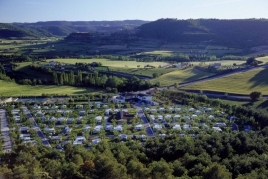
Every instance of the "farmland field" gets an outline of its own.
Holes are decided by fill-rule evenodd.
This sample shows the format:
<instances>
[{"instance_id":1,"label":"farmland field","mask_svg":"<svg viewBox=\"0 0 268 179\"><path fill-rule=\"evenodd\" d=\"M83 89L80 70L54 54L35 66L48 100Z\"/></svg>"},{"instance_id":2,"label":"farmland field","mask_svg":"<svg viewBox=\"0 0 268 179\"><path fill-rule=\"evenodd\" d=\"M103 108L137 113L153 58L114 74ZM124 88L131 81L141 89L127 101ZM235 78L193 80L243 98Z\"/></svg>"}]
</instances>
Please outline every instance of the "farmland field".
<instances>
[{"instance_id":1,"label":"farmland field","mask_svg":"<svg viewBox=\"0 0 268 179\"><path fill-rule=\"evenodd\" d=\"M262 61L264 64L268 62L268 56L264 56L266 57L261 57L257 58L258 61Z\"/></svg>"},{"instance_id":2,"label":"farmland field","mask_svg":"<svg viewBox=\"0 0 268 179\"><path fill-rule=\"evenodd\" d=\"M199 83L184 87L181 89L187 89L206 90L217 91L231 93L245 94L249 94L253 91L259 91L263 93L261 94L268 94L268 78L267 80L268 69L266 68L258 68L260 69L256 69L246 72L238 73L233 75L204 82Z\"/></svg>"},{"instance_id":3,"label":"farmland field","mask_svg":"<svg viewBox=\"0 0 268 179\"><path fill-rule=\"evenodd\" d=\"M140 65L141 68L148 64L153 66L158 67L160 65L165 65L169 63L163 62L146 62L128 61L114 61L106 59L50 59L59 62L72 64L79 63L88 63L97 62L101 62L103 66L116 67L120 67L135 68L139 68L136 66Z\"/></svg>"},{"instance_id":4,"label":"farmland field","mask_svg":"<svg viewBox=\"0 0 268 179\"><path fill-rule=\"evenodd\" d=\"M0 94L4 96L18 96L22 95L33 96L42 95L43 93L48 94L63 94L61 95L68 94L78 94L89 93L100 92L100 91L92 89L93 88L81 88L66 86L59 86L61 87L56 86L48 85L50 86L40 85L34 86L20 85L13 82L7 82L0 80Z\"/></svg>"},{"instance_id":5,"label":"farmland field","mask_svg":"<svg viewBox=\"0 0 268 179\"><path fill-rule=\"evenodd\" d=\"M199 79L207 77L213 75L213 73L204 72L199 70L195 68L188 68L188 69L173 71L169 73L163 75L159 77L152 80L150 81L153 83L160 82L160 85L163 86L169 86L174 84L175 83L179 83L188 82Z\"/></svg>"},{"instance_id":6,"label":"farmland field","mask_svg":"<svg viewBox=\"0 0 268 179\"><path fill-rule=\"evenodd\" d=\"M131 74L137 75L141 75L145 76L152 77L154 73L157 73L160 77L160 75L168 73L172 71L179 70L175 68L155 68L151 69L139 68L133 68L117 67L109 67L110 70L115 71Z\"/></svg>"}]
</instances>

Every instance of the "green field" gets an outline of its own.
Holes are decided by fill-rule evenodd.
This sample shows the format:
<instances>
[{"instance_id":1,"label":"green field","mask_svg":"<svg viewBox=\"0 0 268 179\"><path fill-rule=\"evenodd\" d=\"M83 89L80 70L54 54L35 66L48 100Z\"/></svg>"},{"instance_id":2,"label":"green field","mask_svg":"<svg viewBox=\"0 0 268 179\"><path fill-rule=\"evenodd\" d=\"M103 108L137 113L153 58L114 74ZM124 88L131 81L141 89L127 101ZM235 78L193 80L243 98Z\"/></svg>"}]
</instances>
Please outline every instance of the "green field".
<instances>
[{"instance_id":1,"label":"green field","mask_svg":"<svg viewBox=\"0 0 268 179\"><path fill-rule=\"evenodd\" d=\"M91 88L81 88L66 86L56 86L48 85L50 86L40 85L34 86L20 85L13 82L7 82L0 80L0 95L7 96L22 96L20 95L35 96L42 95L43 93L48 94L58 94L62 95L69 94L78 94L89 93L100 92L99 90L95 90Z\"/></svg>"},{"instance_id":2,"label":"green field","mask_svg":"<svg viewBox=\"0 0 268 179\"><path fill-rule=\"evenodd\" d=\"M158 67L160 65L165 65L169 63L163 62L146 62L128 61L114 61L106 59L50 59L59 62L72 64L79 63L88 63L97 62L101 62L103 66L116 67L136 68L139 68L136 66L140 65L140 68L142 68L146 65L152 65L156 67Z\"/></svg>"},{"instance_id":3,"label":"green field","mask_svg":"<svg viewBox=\"0 0 268 179\"><path fill-rule=\"evenodd\" d=\"M253 91L259 91L263 93L261 94L268 94L268 80L267 76L268 72L268 69L264 68L258 68L260 69L255 69L247 72L239 73L233 75L204 82L199 83L184 87L181 89L187 89L206 90L217 91L230 93L245 94L249 94Z\"/></svg>"},{"instance_id":4,"label":"green field","mask_svg":"<svg viewBox=\"0 0 268 179\"><path fill-rule=\"evenodd\" d=\"M257 58L258 61L262 61L264 64L268 62L268 56L264 56L266 57L261 57Z\"/></svg>"},{"instance_id":5,"label":"green field","mask_svg":"<svg viewBox=\"0 0 268 179\"><path fill-rule=\"evenodd\" d=\"M160 85L163 86L169 86L174 84L175 83L179 83L188 82L199 79L207 77L213 75L213 73L204 72L199 70L195 68L189 68L187 69L181 70L177 70L163 75L159 77L152 80L150 81L153 83L160 82Z\"/></svg>"},{"instance_id":6,"label":"green field","mask_svg":"<svg viewBox=\"0 0 268 179\"><path fill-rule=\"evenodd\" d=\"M133 68L117 67L109 67L110 70L115 71L131 74L137 75L141 75L151 77L153 77L153 74L156 73L160 76L161 75L177 70L179 69L173 68L155 68L151 69L141 68Z\"/></svg>"},{"instance_id":7,"label":"green field","mask_svg":"<svg viewBox=\"0 0 268 179\"><path fill-rule=\"evenodd\" d=\"M144 52L144 54L159 55L166 56L170 56L175 53L173 52L175 51L170 51L160 50L156 50L154 51L150 51Z\"/></svg>"}]
</instances>

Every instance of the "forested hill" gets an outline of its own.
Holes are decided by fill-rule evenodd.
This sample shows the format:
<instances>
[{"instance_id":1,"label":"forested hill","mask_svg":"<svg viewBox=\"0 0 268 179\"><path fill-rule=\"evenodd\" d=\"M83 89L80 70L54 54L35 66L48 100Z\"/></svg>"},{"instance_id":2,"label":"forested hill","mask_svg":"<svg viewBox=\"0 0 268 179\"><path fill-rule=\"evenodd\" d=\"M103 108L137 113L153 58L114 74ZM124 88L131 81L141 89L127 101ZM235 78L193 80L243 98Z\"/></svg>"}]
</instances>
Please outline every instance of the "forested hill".
<instances>
[{"instance_id":1,"label":"forested hill","mask_svg":"<svg viewBox=\"0 0 268 179\"><path fill-rule=\"evenodd\" d=\"M203 19L191 20L164 19L159 19L159 20L145 24L144 24L136 29L139 29L138 36L145 38L150 38L159 39L165 41L188 42L201 42L207 41L224 44L229 44L241 46L263 45L268 43L268 20L264 19L256 19L234 20Z\"/></svg>"},{"instance_id":2,"label":"forested hill","mask_svg":"<svg viewBox=\"0 0 268 179\"><path fill-rule=\"evenodd\" d=\"M22 28L15 25L11 24L0 23L0 38L8 38L15 37L19 38L24 37L38 37L42 35L38 32L37 31L25 28Z\"/></svg>"},{"instance_id":3,"label":"forested hill","mask_svg":"<svg viewBox=\"0 0 268 179\"><path fill-rule=\"evenodd\" d=\"M96 32L94 31L103 32L112 32L129 29L133 29L149 21L135 20L126 20L124 21L50 21L44 22L28 23L24 23L0 24L0 38L23 37L27 36L38 37L62 36L66 36L73 32Z\"/></svg>"}]
</instances>

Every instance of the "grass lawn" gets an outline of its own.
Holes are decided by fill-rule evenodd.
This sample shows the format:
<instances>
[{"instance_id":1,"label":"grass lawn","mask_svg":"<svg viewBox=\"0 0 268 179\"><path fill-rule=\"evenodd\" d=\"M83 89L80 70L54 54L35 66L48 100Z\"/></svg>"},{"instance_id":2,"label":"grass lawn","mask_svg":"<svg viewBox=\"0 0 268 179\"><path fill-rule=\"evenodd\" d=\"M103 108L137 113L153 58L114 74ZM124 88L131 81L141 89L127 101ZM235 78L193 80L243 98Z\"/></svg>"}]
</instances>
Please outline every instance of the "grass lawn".
<instances>
[{"instance_id":1,"label":"grass lawn","mask_svg":"<svg viewBox=\"0 0 268 179\"><path fill-rule=\"evenodd\" d=\"M128 61L114 61L106 59L50 59L52 60L64 63L74 64L77 63L88 63L97 62L101 62L103 66L120 67L135 68L139 68L136 66L140 65L140 67L144 67L144 66L149 64L150 65L154 65L152 66L158 67L160 65L165 65L169 63L163 62L146 62Z\"/></svg>"},{"instance_id":2,"label":"grass lawn","mask_svg":"<svg viewBox=\"0 0 268 179\"><path fill-rule=\"evenodd\" d=\"M213 80L200 83L194 84L190 86L183 87L182 89L189 89L206 90L217 91L231 93L245 94L249 94L253 91L259 91L263 93L261 94L268 94L268 80L267 76L268 72L268 69L264 68L258 68L260 69L256 69L246 72L240 73L225 77Z\"/></svg>"},{"instance_id":3,"label":"grass lawn","mask_svg":"<svg viewBox=\"0 0 268 179\"><path fill-rule=\"evenodd\" d=\"M152 80L150 81L153 83L160 82L160 85L163 86L169 86L174 84L175 83L179 83L188 82L199 79L207 77L213 75L213 73L204 72L199 70L195 68L186 68L188 69L180 70L172 71L172 72L165 74L159 77Z\"/></svg>"},{"instance_id":4,"label":"grass lawn","mask_svg":"<svg viewBox=\"0 0 268 179\"><path fill-rule=\"evenodd\" d=\"M179 70L175 68L156 68L152 69L138 68L133 68L117 67L109 67L110 70L115 71L127 73L137 75L142 75L150 77L152 77L154 73L157 73L159 75L165 74L175 70Z\"/></svg>"},{"instance_id":5,"label":"grass lawn","mask_svg":"<svg viewBox=\"0 0 268 179\"><path fill-rule=\"evenodd\" d=\"M61 95L68 94L79 94L88 93L101 92L100 90L96 90L91 88L81 88L66 86L58 86L48 85L50 86L44 85L30 86L24 85L20 85L13 82L7 82L0 80L0 95L7 96L21 96L19 95L36 96L44 94L42 93L49 94L63 94Z\"/></svg>"}]
</instances>

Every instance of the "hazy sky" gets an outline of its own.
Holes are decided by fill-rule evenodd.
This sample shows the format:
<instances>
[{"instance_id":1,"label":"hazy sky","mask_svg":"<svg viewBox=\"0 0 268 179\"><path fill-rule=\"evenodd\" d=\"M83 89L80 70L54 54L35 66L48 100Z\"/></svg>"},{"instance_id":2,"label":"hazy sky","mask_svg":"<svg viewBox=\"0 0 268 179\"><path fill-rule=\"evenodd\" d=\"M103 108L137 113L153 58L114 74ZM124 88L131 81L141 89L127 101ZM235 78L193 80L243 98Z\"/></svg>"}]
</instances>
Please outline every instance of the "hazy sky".
<instances>
[{"instance_id":1,"label":"hazy sky","mask_svg":"<svg viewBox=\"0 0 268 179\"><path fill-rule=\"evenodd\" d=\"M0 0L0 22L31 22L56 20L79 21L104 20L122 20L129 19L156 20L162 18L171 18L186 19L193 18L193 19L202 18L239 19L250 18L268 18L268 0Z\"/></svg>"}]
</instances>

